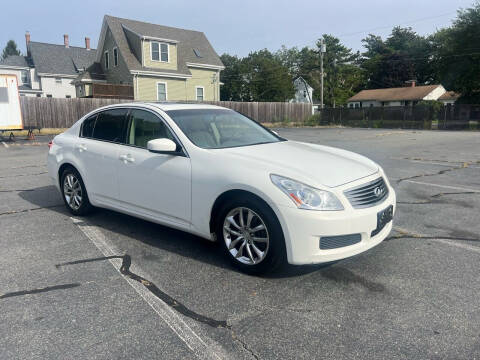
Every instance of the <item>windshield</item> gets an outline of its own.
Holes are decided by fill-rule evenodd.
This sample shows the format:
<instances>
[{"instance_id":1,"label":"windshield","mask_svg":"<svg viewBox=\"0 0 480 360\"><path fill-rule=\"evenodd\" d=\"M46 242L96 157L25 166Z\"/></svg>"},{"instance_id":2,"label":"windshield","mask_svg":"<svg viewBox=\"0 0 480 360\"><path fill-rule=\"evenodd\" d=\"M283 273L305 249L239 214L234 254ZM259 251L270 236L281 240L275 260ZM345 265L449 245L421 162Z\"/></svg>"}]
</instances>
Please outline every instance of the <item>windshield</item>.
<instances>
[{"instance_id":1,"label":"windshield","mask_svg":"<svg viewBox=\"0 0 480 360\"><path fill-rule=\"evenodd\" d=\"M189 109L187 110L177 110L167 111L167 113L180 128L187 137L197 146L207 149L213 149L244 146L283 141L285 140L257 123L241 114L229 109Z\"/></svg>"}]
</instances>

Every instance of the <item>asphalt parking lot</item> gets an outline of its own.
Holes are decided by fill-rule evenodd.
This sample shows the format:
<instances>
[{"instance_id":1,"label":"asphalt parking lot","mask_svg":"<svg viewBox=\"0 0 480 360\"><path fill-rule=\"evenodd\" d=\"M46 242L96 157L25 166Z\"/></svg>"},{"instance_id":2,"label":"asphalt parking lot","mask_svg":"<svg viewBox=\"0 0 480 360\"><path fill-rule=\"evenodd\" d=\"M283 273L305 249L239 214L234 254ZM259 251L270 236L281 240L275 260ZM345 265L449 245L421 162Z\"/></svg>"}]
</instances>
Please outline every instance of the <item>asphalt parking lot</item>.
<instances>
[{"instance_id":1,"label":"asphalt parking lot","mask_svg":"<svg viewBox=\"0 0 480 360\"><path fill-rule=\"evenodd\" d=\"M480 132L343 129L313 129L278 129L280 134L289 139L341 147L370 157L383 167L397 193L398 207L391 236L375 248L356 257L327 266L288 267L280 272L263 277L248 276L234 270L221 255L219 246L193 236L110 211L100 210L87 218L71 218L46 172L47 137L38 137L36 142L18 141L14 144L0 146L0 359L212 359L480 359Z\"/></svg>"}]
</instances>

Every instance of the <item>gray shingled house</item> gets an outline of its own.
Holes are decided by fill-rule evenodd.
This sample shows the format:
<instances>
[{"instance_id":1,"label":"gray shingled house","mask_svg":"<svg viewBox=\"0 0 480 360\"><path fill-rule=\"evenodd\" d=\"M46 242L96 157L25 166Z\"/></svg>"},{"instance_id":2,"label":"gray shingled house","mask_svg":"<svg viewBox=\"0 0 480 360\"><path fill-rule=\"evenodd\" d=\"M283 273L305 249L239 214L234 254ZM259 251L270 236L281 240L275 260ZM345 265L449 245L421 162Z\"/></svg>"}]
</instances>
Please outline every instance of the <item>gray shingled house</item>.
<instances>
[{"instance_id":1,"label":"gray shingled house","mask_svg":"<svg viewBox=\"0 0 480 360\"><path fill-rule=\"evenodd\" d=\"M37 42L30 41L30 35L27 31L26 38L27 56L9 56L0 63L0 74L12 74L16 75L19 83L19 92L21 96L53 97L58 98L72 98L76 97L76 91L72 81L93 64L96 58L96 50L90 48L90 39L85 37L85 48L70 46L68 35L64 35L64 44L60 45Z\"/></svg>"}]
</instances>

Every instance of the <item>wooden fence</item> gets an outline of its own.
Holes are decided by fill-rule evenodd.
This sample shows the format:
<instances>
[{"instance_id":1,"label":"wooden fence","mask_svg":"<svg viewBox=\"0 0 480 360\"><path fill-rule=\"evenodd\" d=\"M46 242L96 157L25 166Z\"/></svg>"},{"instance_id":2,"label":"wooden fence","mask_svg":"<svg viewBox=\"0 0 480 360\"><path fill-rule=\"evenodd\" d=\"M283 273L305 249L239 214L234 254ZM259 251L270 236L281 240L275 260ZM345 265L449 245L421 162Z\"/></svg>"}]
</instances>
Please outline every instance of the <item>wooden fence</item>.
<instances>
[{"instance_id":1,"label":"wooden fence","mask_svg":"<svg viewBox=\"0 0 480 360\"><path fill-rule=\"evenodd\" d=\"M128 100L92 98L72 98L74 99L52 98L21 97L20 100L24 125L27 127L42 128L67 128L87 113L99 107L112 104L128 102ZM286 121L303 122L307 120L312 114L312 106L309 104L303 104L272 102L238 102L219 101L215 102L204 102L209 104L213 104L229 108L237 111L261 123Z\"/></svg>"}]
</instances>

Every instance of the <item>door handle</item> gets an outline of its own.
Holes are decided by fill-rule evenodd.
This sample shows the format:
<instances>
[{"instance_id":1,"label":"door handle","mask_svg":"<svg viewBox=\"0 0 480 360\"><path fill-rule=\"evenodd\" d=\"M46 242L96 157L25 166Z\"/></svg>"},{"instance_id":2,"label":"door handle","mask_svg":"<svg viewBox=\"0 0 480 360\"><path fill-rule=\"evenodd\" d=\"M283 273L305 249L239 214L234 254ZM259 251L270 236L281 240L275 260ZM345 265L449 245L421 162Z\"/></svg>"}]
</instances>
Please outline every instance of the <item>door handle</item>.
<instances>
[{"instance_id":1,"label":"door handle","mask_svg":"<svg viewBox=\"0 0 480 360\"><path fill-rule=\"evenodd\" d=\"M86 148L85 144L77 144L76 147L80 152L85 151L87 150L87 146Z\"/></svg>"},{"instance_id":2,"label":"door handle","mask_svg":"<svg viewBox=\"0 0 480 360\"><path fill-rule=\"evenodd\" d=\"M125 163L129 162L131 163L135 161L135 160L132 156L131 154L124 154L119 156L119 160L123 161Z\"/></svg>"}]
</instances>

